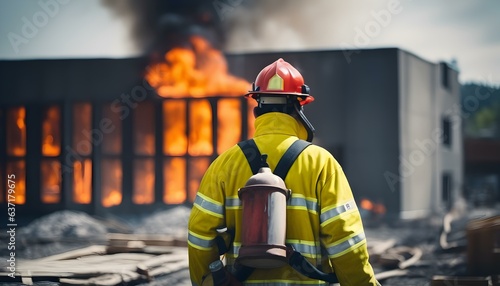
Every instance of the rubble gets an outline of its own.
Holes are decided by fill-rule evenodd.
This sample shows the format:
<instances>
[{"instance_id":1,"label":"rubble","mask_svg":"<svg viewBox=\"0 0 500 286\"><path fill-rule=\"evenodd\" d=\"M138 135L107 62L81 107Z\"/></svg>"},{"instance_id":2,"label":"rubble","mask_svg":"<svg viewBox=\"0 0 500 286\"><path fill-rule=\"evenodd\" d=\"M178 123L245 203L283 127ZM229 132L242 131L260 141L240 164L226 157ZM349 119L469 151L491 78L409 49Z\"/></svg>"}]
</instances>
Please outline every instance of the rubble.
<instances>
[{"instance_id":1,"label":"rubble","mask_svg":"<svg viewBox=\"0 0 500 286\"><path fill-rule=\"evenodd\" d=\"M120 273L112 272L95 276L86 276L81 273L77 278L68 276L59 282L39 281L26 276L22 282L49 286L75 283L108 284L152 286L157 285L190 285L186 247L187 225L190 209L184 205L152 213L147 216L113 220L96 218L83 213L65 211L56 213L37 219L25 227L19 229L20 249L17 254L22 263L20 269L42 270L50 264L88 256L90 251L99 256L108 256L113 255L120 260L131 262L113 266L122 269ZM498 209L472 209L465 211L455 211L438 218L415 221L403 221L389 224L382 222L365 227L371 262L377 277L384 286L407 285L484 285L485 281L491 285L498 285L499 277L485 274L471 275L471 263L480 265L483 252L478 256L467 256L470 251L486 245L485 239L471 239L471 230L478 227L469 227L472 221L484 226L485 221L494 221L494 226L498 228ZM78 266L88 271L93 266L100 271L104 269L97 260L91 266ZM171 248L184 249L174 256ZM497 260L486 261L494 267L498 266ZM91 259L104 259L109 264L113 259L101 257ZM19 282L1 285L22 285ZM0 256L4 257L6 253L2 248ZM122 233L115 233L118 228ZM42 266L35 264L43 262Z\"/></svg>"}]
</instances>

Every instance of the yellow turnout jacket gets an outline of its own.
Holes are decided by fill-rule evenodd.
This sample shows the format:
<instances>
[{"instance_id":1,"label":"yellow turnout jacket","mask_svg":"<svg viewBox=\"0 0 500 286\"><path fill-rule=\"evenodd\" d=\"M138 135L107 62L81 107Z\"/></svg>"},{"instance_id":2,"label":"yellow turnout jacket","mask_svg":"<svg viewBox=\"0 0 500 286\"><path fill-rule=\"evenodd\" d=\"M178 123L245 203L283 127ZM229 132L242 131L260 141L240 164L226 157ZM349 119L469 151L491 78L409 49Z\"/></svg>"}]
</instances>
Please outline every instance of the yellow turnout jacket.
<instances>
[{"instance_id":1,"label":"yellow turnout jacket","mask_svg":"<svg viewBox=\"0 0 500 286\"><path fill-rule=\"evenodd\" d=\"M286 243L290 244L313 264L325 272L335 272L342 286L377 285L372 268L368 261L368 255L365 236L361 219L349 185L341 167L331 154L320 146L312 145L303 151L292 166L285 180L287 188L292 189L292 196L287 202L287 216ZM209 273L208 265L219 258L217 246L213 239L219 234L216 230L226 227L235 231L234 241L226 255L227 265L232 265L238 255L238 251L241 245L240 229L242 218L242 209L237 190L243 186L253 173L241 149L236 144L218 157L207 170L201 182L190 217L188 227L188 242L190 273L193 285L201 285L202 277ZM255 122L256 130L254 140L262 154L268 154L269 167L273 170L284 153L294 141L308 137L305 129L296 119L286 114L274 112L259 116ZM276 269L256 269L244 283L246 285L328 285L324 282L310 279L300 274L287 265Z\"/></svg>"}]
</instances>

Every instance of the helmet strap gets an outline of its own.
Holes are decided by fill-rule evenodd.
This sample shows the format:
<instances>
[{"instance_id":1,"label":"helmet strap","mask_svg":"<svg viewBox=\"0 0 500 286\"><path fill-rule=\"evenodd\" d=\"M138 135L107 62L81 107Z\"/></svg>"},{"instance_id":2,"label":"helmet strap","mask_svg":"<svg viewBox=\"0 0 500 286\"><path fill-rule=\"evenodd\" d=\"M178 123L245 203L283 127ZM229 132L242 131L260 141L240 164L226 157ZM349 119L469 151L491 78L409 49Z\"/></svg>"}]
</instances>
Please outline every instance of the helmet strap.
<instances>
[{"instance_id":1,"label":"helmet strap","mask_svg":"<svg viewBox=\"0 0 500 286\"><path fill-rule=\"evenodd\" d=\"M313 138L314 138L315 128L307 118L303 112L303 107L298 104L298 103L294 105L296 111L299 116L298 118L299 120L304 126L307 132L307 139L305 139L309 142L312 142Z\"/></svg>"}]
</instances>

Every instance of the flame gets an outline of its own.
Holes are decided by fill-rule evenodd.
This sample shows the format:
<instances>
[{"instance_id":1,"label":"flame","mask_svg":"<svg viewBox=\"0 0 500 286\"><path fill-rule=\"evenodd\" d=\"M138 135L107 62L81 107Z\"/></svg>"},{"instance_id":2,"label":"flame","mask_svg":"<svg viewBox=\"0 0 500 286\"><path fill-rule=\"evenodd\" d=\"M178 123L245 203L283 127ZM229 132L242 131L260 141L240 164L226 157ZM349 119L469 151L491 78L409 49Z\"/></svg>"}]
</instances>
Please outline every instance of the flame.
<instances>
[{"instance_id":1,"label":"flame","mask_svg":"<svg viewBox=\"0 0 500 286\"><path fill-rule=\"evenodd\" d=\"M122 180L122 176L121 161L117 159L105 159L102 163L102 177L101 181L102 197L102 205L105 207L109 207L121 204L122 199L121 184Z\"/></svg>"},{"instance_id":2,"label":"flame","mask_svg":"<svg viewBox=\"0 0 500 286\"><path fill-rule=\"evenodd\" d=\"M84 162L78 161L73 162L73 202L80 204L87 204L91 203L92 195L92 162L89 158L82 161Z\"/></svg>"},{"instance_id":3,"label":"flame","mask_svg":"<svg viewBox=\"0 0 500 286\"><path fill-rule=\"evenodd\" d=\"M189 103L190 111L189 125L190 129L188 145L188 154L195 156L206 155L210 155L213 153L212 134L212 117L211 108L210 104L208 100L195 100Z\"/></svg>"},{"instance_id":4,"label":"flame","mask_svg":"<svg viewBox=\"0 0 500 286\"><path fill-rule=\"evenodd\" d=\"M186 167L186 160L182 158L173 158L169 159L166 159L164 163L164 192L163 201L167 204L177 204L184 203L186 199Z\"/></svg>"},{"instance_id":5,"label":"flame","mask_svg":"<svg viewBox=\"0 0 500 286\"><path fill-rule=\"evenodd\" d=\"M61 188L61 165L59 161L55 160L44 160L41 164L41 200L43 203L52 204L60 202Z\"/></svg>"},{"instance_id":6,"label":"flame","mask_svg":"<svg viewBox=\"0 0 500 286\"><path fill-rule=\"evenodd\" d=\"M61 150L60 135L60 126L61 122L60 113L59 107L53 106L46 109L42 123L42 154L45 156L58 156Z\"/></svg>"},{"instance_id":7,"label":"flame","mask_svg":"<svg viewBox=\"0 0 500 286\"><path fill-rule=\"evenodd\" d=\"M149 67L145 76L150 85L156 89L158 95L168 98L191 97L202 97L222 95L229 96L239 96L245 93L249 87L249 83L244 80L228 74L227 65L224 56L221 51L215 49L203 38L199 36L194 36L190 38L190 44L192 48L179 47L171 49L165 56L165 62L153 64Z\"/></svg>"},{"instance_id":8,"label":"flame","mask_svg":"<svg viewBox=\"0 0 500 286\"><path fill-rule=\"evenodd\" d=\"M17 205L21 205L25 204L26 200L26 185L25 160L19 160L7 162L6 166L6 170L7 174L15 174L15 197L13 203Z\"/></svg>"},{"instance_id":9,"label":"flame","mask_svg":"<svg viewBox=\"0 0 500 286\"><path fill-rule=\"evenodd\" d=\"M148 67L145 77L149 84L154 87L158 95L168 99L163 102L163 133L164 139L163 154L170 156L213 156L215 151L219 154L240 141L243 137L241 131L242 116L248 116L249 137L253 135L253 124L254 120L252 110L256 103L249 101L249 111L247 115L241 115L241 102L236 99L220 99L216 101L210 101L205 97L222 96L241 96L246 93L250 86L249 82L229 74L226 61L222 52L212 47L207 40L199 36L192 36L189 42L189 47L176 47L167 52L164 57L165 61L153 64ZM186 172L186 160L181 158L169 158L164 163L164 202L169 203L183 203L186 199L186 187L189 200L193 200L201 178L210 163L209 157L190 159ZM213 120L217 120L218 131L215 135L213 128ZM186 101L182 100L176 100L171 98L197 98Z\"/></svg>"},{"instance_id":10,"label":"flame","mask_svg":"<svg viewBox=\"0 0 500 286\"><path fill-rule=\"evenodd\" d=\"M24 107L17 107L9 109L6 113L7 125L6 127L7 135L6 141L7 145L7 154L13 156L26 156L26 127L25 123L26 111Z\"/></svg>"},{"instance_id":11,"label":"flame","mask_svg":"<svg viewBox=\"0 0 500 286\"><path fill-rule=\"evenodd\" d=\"M218 142L217 151L219 154L226 150L236 143L241 140L241 124L242 120L241 115L241 104L239 100L233 99L221 99L218 103L218 112L217 117L218 123L217 138Z\"/></svg>"},{"instance_id":12,"label":"flame","mask_svg":"<svg viewBox=\"0 0 500 286\"><path fill-rule=\"evenodd\" d=\"M369 200L365 198L364 197L361 201L360 206L361 204L361 208L369 211L375 214L382 215L386 213L386 209L383 203L376 203Z\"/></svg>"},{"instance_id":13,"label":"flame","mask_svg":"<svg viewBox=\"0 0 500 286\"><path fill-rule=\"evenodd\" d=\"M73 106L73 149L80 155L87 156L91 155L92 151L92 147L91 140L83 133L86 131L92 130L92 105L89 103L78 103Z\"/></svg>"},{"instance_id":14,"label":"flame","mask_svg":"<svg viewBox=\"0 0 500 286\"><path fill-rule=\"evenodd\" d=\"M386 213L386 208L383 204L379 203L374 205L373 212L377 214L382 215Z\"/></svg>"},{"instance_id":15,"label":"flame","mask_svg":"<svg viewBox=\"0 0 500 286\"><path fill-rule=\"evenodd\" d=\"M163 132L164 142L163 151L165 155L169 155L176 156L185 154L187 150L186 121L186 102L181 100L166 100L163 104L163 125L164 127Z\"/></svg>"},{"instance_id":16,"label":"flame","mask_svg":"<svg viewBox=\"0 0 500 286\"><path fill-rule=\"evenodd\" d=\"M154 132L155 134L154 115L154 105L150 102L141 102L136 108L134 112L133 126L134 130L134 148L135 154L144 155L155 155L155 139Z\"/></svg>"},{"instance_id":17,"label":"flame","mask_svg":"<svg viewBox=\"0 0 500 286\"><path fill-rule=\"evenodd\" d=\"M155 182L154 165L154 159L144 159L142 160L137 160L134 165L134 186L133 195L132 199L135 204L150 204L154 202L154 186Z\"/></svg>"},{"instance_id":18,"label":"flame","mask_svg":"<svg viewBox=\"0 0 500 286\"><path fill-rule=\"evenodd\" d=\"M362 199L360 204L362 209L368 210L372 210L373 208L373 204L370 200L366 199Z\"/></svg>"},{"instance_id":19,"label":"flame","mask_svg":"<svg viewBox=\"0 0 500 286\"><path fill-rule=\"evenodd\" d=\"M89 103L78 103L73 106L73 148L77 154L84 156L88 156L92 154L92 146L91 141L84 133L85 131L92 130L92 105ZM78 204L90 204L92 200L92 161L89 157L81 160L77 160L73 162L73 188L72 201Z\"/></svg>"},{"instance_id":20,"label":"flame","mask_svg":"<svg viewBox=\"0 0 500 286\"><path fill-rule=\"evenodd\" d=\"M110 154L119 155L122 151L122 121L118 112L114 112L111 107L111 104L106 104L103 109L103 117L111 122L110 126L114 126L111 132L103 132L102 143L102 152L106 154Z\"/></svg>"},{"instance_id":21,"label":"flame","mask_svg":"<svg viewBox=\"0 0 500 286\"><path fill-rule=\"evenodd\" d=\"M190 160L189 165L189 169L190 173L188 175L188 197L189 201L193 202L196 196L196 193L198 189L201 179L209 165L211 161L207 158L195 158Z\"/></svg>"}]
</instances>

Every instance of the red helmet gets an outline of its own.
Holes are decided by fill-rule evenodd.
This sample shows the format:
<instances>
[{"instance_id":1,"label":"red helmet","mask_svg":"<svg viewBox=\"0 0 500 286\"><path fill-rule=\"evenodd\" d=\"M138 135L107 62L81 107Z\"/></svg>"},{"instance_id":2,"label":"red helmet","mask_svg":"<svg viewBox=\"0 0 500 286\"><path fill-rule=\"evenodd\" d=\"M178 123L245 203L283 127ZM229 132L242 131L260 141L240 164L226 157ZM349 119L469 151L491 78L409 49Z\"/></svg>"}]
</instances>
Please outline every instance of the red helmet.
<instances>
[{"instance_id":1,"label":"red helmet","mask_svg":"<svg viewBox=\"0 0 500 286\"><path fill-rule=\"evenodd\" d=\"M309 94L309 87L305 85L302 75L291 65L281 58L264 68L258 75L255 81L252 85L252 91L248 92L245 96L257 99L260 94L265 94L279 96L295 96L300 103L300 105L305 105L315 100L314 97Z\"/></svg>"}]
</instances>

